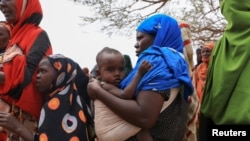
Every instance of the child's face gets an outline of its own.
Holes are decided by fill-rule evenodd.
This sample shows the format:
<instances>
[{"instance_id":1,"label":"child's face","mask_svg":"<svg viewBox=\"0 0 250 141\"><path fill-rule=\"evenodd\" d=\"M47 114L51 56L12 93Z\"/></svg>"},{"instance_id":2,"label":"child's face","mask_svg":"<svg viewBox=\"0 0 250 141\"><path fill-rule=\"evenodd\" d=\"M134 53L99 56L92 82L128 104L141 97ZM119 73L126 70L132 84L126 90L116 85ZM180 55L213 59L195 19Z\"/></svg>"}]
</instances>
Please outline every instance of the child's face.
<instances>
[{"instance_id":1,"label":"child's face","mask_svg":"<svg viewBox=\"0 0 250 141\"><path fill-rule=\"evenodd\" d=\"M101 80L114 85L119 86L120 82L124 79L125 75L125 64L124 57L120 54L112 54L104 53L101 60L99 71L99 73Z\"/></svg>"},{"instance_id":2,"label":"child's face","mask_svg":"<svg viewBox=\"0 0 250 141\"><path fill-rule=\"evenodd\" d=\"M38 91L46 95L48 91L49 90L51 85L57 74L56 71L47 58L45 58L41 60L38 67L39 67L38 71L39 71L36 78L38 79L36 79L37 81L37 85Z\"/></svg>"}]
</instances>

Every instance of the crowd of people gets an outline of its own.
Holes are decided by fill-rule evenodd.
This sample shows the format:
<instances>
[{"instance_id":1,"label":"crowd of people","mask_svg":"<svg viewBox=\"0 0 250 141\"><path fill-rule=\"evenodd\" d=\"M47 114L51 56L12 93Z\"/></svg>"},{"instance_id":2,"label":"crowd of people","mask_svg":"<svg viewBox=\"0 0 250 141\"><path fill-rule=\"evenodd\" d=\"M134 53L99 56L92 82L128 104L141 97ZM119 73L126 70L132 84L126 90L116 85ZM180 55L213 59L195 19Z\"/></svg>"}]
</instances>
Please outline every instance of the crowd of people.
<instances>
[{"instance_id":1,"label":"crowd of people","mask_svg":"<svg viewBox=\"0 0 250 141\"><path fill-rule=\"evenodd\" d=\"M244 0L240 3L229 0L220 1L221 12L229 23L222 36L217 42L206 41L195 51L197 59L194 65L190 25L186 22L162 13L153 14L140 22L136 28L136 42L134 46L137 58L136 65L132 65L130 56L110 47L105 47L96 54L96 63L94 68L81 68L79 64L65 55L58 53L53 53L53 49L46 31L39 25L43 16L43 12L39 0L0 0L0 9L6 20L0 22L0 141L57 141L61 140L74 141L200 141L209 140L211 128L217 125L227 125L250 124L248 104L248 96L250 91L247 82L250 78L248 74L250 67L249 59L250 53L248 46L250 40L249 31L250 23L244 20L249 17L250 1Z\"/></svg>"}]
</instances>

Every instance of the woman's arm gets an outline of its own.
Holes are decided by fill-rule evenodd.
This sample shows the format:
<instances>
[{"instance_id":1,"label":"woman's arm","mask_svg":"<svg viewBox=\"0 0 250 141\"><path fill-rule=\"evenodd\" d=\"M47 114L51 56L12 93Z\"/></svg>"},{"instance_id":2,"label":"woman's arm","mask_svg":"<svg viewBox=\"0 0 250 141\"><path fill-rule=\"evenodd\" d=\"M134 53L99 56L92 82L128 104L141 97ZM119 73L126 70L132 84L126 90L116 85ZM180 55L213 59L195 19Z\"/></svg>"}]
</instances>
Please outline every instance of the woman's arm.
<instances>
[{"instance_id":1,"label":"woman's arm","mask_svg":"<svg viewBox=\"0 0 250 141\"><path fill-rule=\"evenodd\" d=\"M102 88L101 87L98 81L94 79L89 82L88 87L88 93L92 99L98 99L101 101L115 113L128 122L136 126L147 129L153 127L153 126L157 120L164 102L164 98L159 94L155 92L151 91L140 91L136 99L136 100L131 99L131 100L122 99L111 94L107 91Z\"/></svg>"},{"instance_id":2,"label":"woman's arm","mask_svg":"<svg viewBox=\"0 0 250 141\"><path fill-rule=\"evenodd\" d=\"M0 126L1 126L10 131L11 132L13 132L19 135L26 141L34 141L34 137L30 131L23 125L13 116L10 113L0 112Z\"/></svg>"}]
</instances>

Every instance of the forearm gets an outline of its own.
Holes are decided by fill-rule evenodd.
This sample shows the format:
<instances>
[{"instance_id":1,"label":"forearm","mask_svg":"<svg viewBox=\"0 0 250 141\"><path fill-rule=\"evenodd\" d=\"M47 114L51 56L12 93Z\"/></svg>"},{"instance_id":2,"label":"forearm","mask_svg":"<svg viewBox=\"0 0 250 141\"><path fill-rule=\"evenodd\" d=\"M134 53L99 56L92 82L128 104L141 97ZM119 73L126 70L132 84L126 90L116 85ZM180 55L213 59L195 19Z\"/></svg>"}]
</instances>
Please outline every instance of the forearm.
<instances>
[{"instance_id":1,"label":"forearm","mask_svg":"<svg viewBox=\"0 0 250 141\"><path fill-rule=\"evenodd\" d=\"M21 123L15 118L17 117L12 116L10 113L6 112L0 112L0 126L4 127L4 128L10 132L14 132L12 133L17 134L26 141L33 141L33 136L31 132Z\"/></svg>"},{"instance_id":2,"label":"forearm","mask_svg":"<svg viewBox=\"0 0 250 141\"><path fill-rule=\"evenodd\" d=\"M108 92L103 89L100 89L96 92L102 94L102 95L97 97L97 99L99 99L101 101L110 109L116 114L118 115L125 120L133 124L134 124L138 121L136 121L139 116L138 116L140 112L138 108L135 108L138 106L136 102L137 101L122 99L113 95L109 94L109 92ZM132 109L134 110L127 110L131 108L128 107L136 107ZM130 121L130 119L133 119L133 121ZM132 113L136 113L137 114L132 114ZM134 105L136 106L131 106ZM126 112L128 111L129 113Z\"/></svg>"},{"instance_id":3,"label":"forearm","mask_svg":"<svg viewBox=\"0 0 250 141\"><path fill-rule=\"evenodd\" d=\"M105 82L101 82L101 84L100 84L102 88L114 95L121 98L125 98L126 97L122 97L124 96L120 94L122 94L122 90L115 86L111 84Z\"/></svg>"},{"instance_id":4,"label":"forearm","mask_svg":"<svg viewBox=\"0 0 250 141\"><path fill-rule=\"evenodd\" d=\"M152 99L152 97L145 96L147 100L146 101L150 100L154 106L145 102L143 101L145 100L127 100L121 99L108 93L108 92L103 89L96 89L95 92L98 93L97 99L101 101L115 113L128 122L139 127L144 128L148 128L152 127L155 123L157 119L160 112L160 110L164 100L163 99L160 95L155 95L155 93L152 95L156 96L156 97ZM162 104L160 101L159 103L159 98L162 99ZM144 94L147 95L149 94Z\"/></svg>"},{"instance_id":5,"label":"forearm","mask_svg":"<svg viewBox=\"0 0 250 141\"><path fill-rule=\"evenodd\" d=\"M138 84L141 79L142 76L137 74L136 74L132 80L127 87L125 87L123 91L123 95L127 97L128 98L132 98L136 90L136 88Z\"/></svg>"},{"instance_id":6,"label":"forearm","mask_svg":"<svg viewBox=\"0 0 250 141\"><path fill-rule=\"evenodd\" d=\"M26 127L22 126L21 127L16 129L15 133L19 135L26 141L34 141L34 136Z\"/></svg>"}]
</instances>

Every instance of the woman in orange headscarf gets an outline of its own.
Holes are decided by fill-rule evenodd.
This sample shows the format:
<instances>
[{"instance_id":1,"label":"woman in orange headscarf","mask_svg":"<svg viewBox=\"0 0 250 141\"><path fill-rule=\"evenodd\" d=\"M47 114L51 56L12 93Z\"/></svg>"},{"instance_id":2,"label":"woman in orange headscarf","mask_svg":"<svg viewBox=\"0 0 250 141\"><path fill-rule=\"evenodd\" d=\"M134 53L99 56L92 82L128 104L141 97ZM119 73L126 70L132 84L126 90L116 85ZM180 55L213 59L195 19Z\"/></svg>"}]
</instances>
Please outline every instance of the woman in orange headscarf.
<instances>
[{"instance_id":1,"label":"woman in orange headscarf","mask_svg":"<svg viewBox=\"0 0 250 141\"><path fill-rule=\"evenodd\" d=\"M195 68L193 72L192 78L193 84L195 90L194 92L198 97L198 109L196 115L197 113L196 120L196 126L198 130L199 128L199 123L198 118L199 120L200 107L202 99L205 86L206 80L208 76L207 75L209 62L211 53L214 47L214 43L212 42L205 42L202 47L201 49L202 63Z\"/></svg>"},{"instance_id":2,"label":"woman in orange headscarf","mask_svg":"<svg viewBox=\"0 0 250 141\"><path fill-rule=\"evenodd\" d=\"M195 69L194 74L194 86L199 99L200 104L201 102L205 85L207 77L208 67L211 53L214 47L214 43L212 42L206 42L202 47L201 51L202 59L202 63Z\"/></svg>"}]
</instances>

